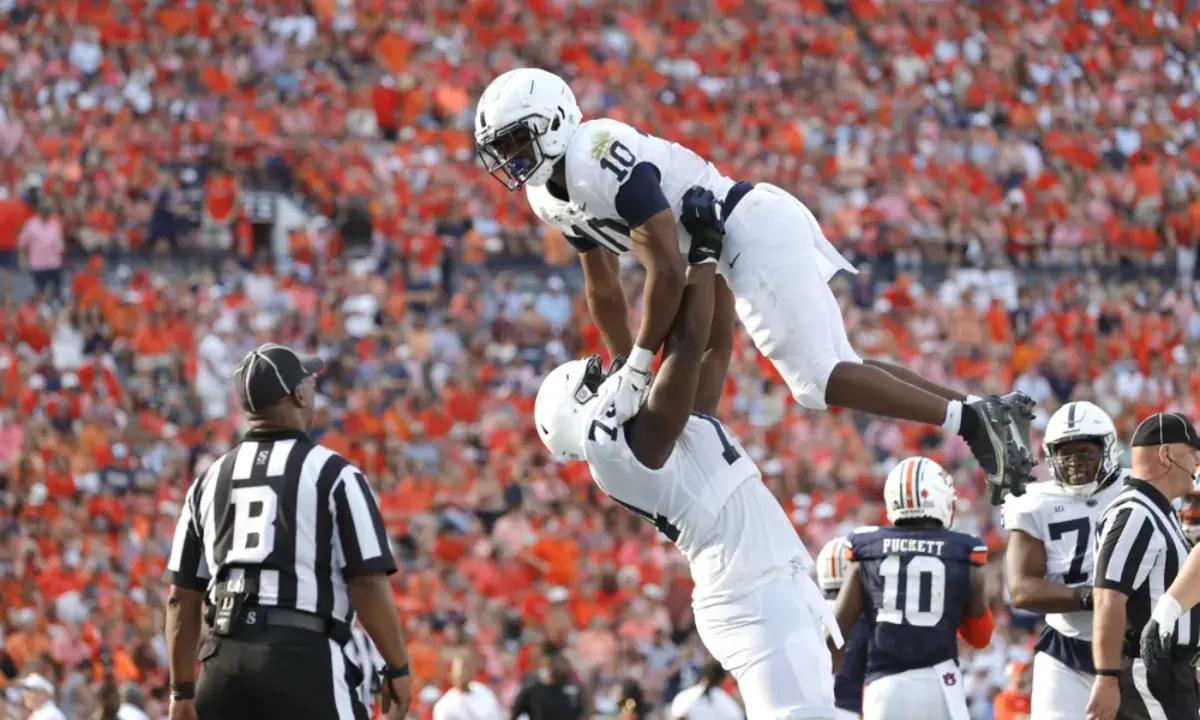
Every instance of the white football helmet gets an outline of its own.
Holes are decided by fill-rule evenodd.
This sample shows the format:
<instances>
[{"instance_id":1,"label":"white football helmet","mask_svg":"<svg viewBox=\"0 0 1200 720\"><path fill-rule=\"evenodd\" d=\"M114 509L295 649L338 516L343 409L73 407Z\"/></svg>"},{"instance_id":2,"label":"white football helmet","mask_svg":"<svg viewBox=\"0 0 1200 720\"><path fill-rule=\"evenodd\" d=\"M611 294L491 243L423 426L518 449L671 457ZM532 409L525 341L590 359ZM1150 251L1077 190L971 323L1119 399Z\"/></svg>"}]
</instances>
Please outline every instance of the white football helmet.
<instances>
[{"instance_id":1,"label":"white football helmet","mask_svg":"<svg viewBox=\"0 0 1200 720\"><path fill-rule=\"evenodd\" d=\"M844 537L835 537L827 542L820 551L817 558L817 578L820 589L828 596L835 596L841 588L844 581L845 568L850 550L850 545Z\"/></svg>"},{"instance_id":2,"label":"white football helmet","mask_svg":"<svg viewBox=\"0 0 1200 720\"><path fill-rule=\"evenodd\" d=\"M551 177L555 163L565 154L571 138L581 122L582 114L571 89L562 78L539 68L519 68L502 74L492 81L480 97L475 118L475 141L478 153L489 173L512 191L526 184L536 187L544 185Z\"/></svg>"},{"instance_id":3,"label":"white football helmet","mask_svg":"<svg viewBox=\"0 0 1200 720\"><path fill-rule=\"evenodd\" d=\"M535 400L534 415L535 423L539 437L552 454L561 459L583 460L584 427L587 416L586 409L597 400L597 391L605 377L599 354L586 358L569 361L558 366L547 375L540 387Z\"/></svg>"},{"instance_id":4,"label":"white football helmet","mask_svg":"<svg viewBox=\"0 0 1200 720\"><path fill-rule=\"evenodd\" d=\"M1044 436L1043 451L1053 479L1066 494L1084 497L1092 495L1096 490L1112 481L1120 469L1120 448L1114 423L1105 411L1091 402L1080 401L1064 404L1049 419ZM1062 452L1063 446L1079 441L1090 441L1098 445L1098 452L1083 451L1068 453Z\"/></svg>"},{"instance_id":5,"label":"white football helmet","mask_svg":"<svg viewBox=\"0 0 1200 720\"><path fill-rule=\"evenodd\" d=\"M953 479L936 461L923 457L911 457L902 461L892 469L885 482L884 497L888 519L894 525L906 520L931 519L938 521L945 528L949 528L954 520L956 492Z\"/></svg>"}]
</instances>

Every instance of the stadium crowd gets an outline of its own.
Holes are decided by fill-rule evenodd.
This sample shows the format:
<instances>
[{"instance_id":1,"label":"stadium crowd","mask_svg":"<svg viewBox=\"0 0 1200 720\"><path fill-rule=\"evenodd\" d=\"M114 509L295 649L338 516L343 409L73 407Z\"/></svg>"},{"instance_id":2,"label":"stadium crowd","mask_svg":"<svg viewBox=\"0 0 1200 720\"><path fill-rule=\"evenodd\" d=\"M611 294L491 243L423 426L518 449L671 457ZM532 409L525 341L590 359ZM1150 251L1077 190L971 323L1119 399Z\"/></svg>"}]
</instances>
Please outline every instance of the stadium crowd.
<instances>
[{"instance_id":1,"label":"stadium crowd","mask_svg":"<svg viewBox=\"0 0 1200 720\"><path fill-rule=\"evenodd\" d=\"M90 717L118 693L156 719L166 712L161 573L180 499L195 468L226 448L242 417L227 382L243 351L268 339L320 352L327 360L315 433L374 479L402 567L397 594L409 623L419 717L427 717L456 655L473 655L480 679L509 703L549 642L562 646L600 713L615 716L622 681L635 677L652 709L695 681L705 655L689 625L689 583L683 561L652 528L600 496L581 466L548 463L528 420L540 376L564 356L602 350L579 295L579 275L565 243L479 168L470 140L474 96L495 72L520 64L546 65L569 76L587 117L609 115L693 147L736 178L777 183L804 199L864 272L838 281L850 335L862 355L895 357L933 378L980 393L1018 387L1038 400L1041 422L1066 399L1092 399L1111 412L1126 439L1138 418L1158 409L1200 410L1195 252L1200 236L1200 10L1183 3L836 1L576 3L541 0L92 2L88 0L0 0L0 608L0 688L9 687L9 715L22 718L14 680L31 672L50 678L69 718ZM1002 629L991 649L967 658L974 715L989 719L1009 660L1027 658L1034 619L1005 610L1000 563L1005 541L965 446L922 428L796 408L771 369L740 336L720 413L751 451L812 552L833 535L881 518L881 482L891 462L917 452L933 455L960 480L959 528L982 534L994 552L988 581ZM293 196L316 220L291 235L285 253L264 253L240 198L255 188ZM627 295L635 298L639 273L628 272Z\"/></svg>"}]
</instances>

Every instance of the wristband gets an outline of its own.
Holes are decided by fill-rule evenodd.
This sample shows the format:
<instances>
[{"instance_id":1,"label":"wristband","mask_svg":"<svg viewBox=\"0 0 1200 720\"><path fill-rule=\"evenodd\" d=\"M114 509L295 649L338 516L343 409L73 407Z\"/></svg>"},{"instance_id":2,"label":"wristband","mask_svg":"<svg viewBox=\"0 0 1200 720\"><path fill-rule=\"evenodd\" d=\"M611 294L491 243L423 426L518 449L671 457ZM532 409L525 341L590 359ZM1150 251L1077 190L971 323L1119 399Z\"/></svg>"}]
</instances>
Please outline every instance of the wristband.
<instances>
[{"instance_id":1,"label":"wristband","mask_svg":"<svg viewBox=\"0 0 1200 720\"><path fill-rule=\"evenodd\" d=\"M170 694L172 699L177 700L190 700L195 698L195 682L180 682L178 683L171 683L170 688Z\"/></svg>"},{"instance_id":2,"label":"wristband","mask_svg":"<svg viewBox=\"0 0 1200 720\"><path fill-rule=\"evenodd\" d=\"M1160 628L1173 628L1176 622L1183 612L1183 609L1178 601L1168 592L1162 595L1158 601L1151 615L1151 620L1157 621Z\"/></svg>"},{"instance_id":3,"label":"wristband","mask_svg":"<svg viewBox=\"0 0 1200 720\"><path fill-rule=\"evenodd\" d=\"M405 677L410 674L409 664L406 663L400 666L396 666L389 664L385 664L380 671L380 675L386 680L390 680Z\"/></svg>"},{"instance_id":4,"label":"wristband","mask_svg":"<svg viewBox=\"0 0 1200 720\"><path fill-rule=\"evenodd\" d=\"M1119 678L1122 674L1120 670L1110 669L1097 669L1094 674L1101 677L1108 677Z\"/></svg>"},{"instance_id":5,"label":"wristband","mask_svg":"<svg viewBox=\"0 0 1200 720\"><path fill-rule=\"evenodd\" d=\"M644 374L649 373L650 367L654 357L655 353L647 349L635 345L627 357L625 366Z\"/></svg>"},{"instance_id":6,"label":"wristband","mask_svg":"<svg viewBox=\"0 0 1200 720\"><path fill-rule=\"evenodd\" d=\"M1093 589L1088 586L1079 586L1074 588L1074 596L1080 610L1085 611L1092 611L1094 607Z\"/></svg>"}]
</instances>

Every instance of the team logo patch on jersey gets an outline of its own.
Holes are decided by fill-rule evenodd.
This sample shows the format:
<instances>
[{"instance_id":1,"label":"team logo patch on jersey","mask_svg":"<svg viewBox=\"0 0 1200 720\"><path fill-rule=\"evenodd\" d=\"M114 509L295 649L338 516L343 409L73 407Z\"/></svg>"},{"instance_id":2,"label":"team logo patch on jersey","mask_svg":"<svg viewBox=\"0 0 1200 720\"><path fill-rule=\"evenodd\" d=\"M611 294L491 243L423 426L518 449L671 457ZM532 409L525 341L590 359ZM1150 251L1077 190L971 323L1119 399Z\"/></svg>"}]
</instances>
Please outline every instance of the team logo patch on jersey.
<instances>
[{"instance_id":1,"label":"team logo patch on jersey","mask_svg":"<svg viewBox=\"0 0 1200 720\"><path fill-rule=\"evenodd\" d=\"M598 134L594 140L590 154L593 160L599 161L607 155L614 139L610 132L605 131Z\"/></svg>"},{"instance_id":2,"label":"team logo patch on jersey","mask_svg":"<svg viewBox=\"0 0 1200 720\"><path fill-rule=\"evenodd\" d=\"M945 685L949 687L956 685L957 681L957 677L955 673L951 672L948 672L943 674L942 678Z\"/></svg>"}]
</instances>

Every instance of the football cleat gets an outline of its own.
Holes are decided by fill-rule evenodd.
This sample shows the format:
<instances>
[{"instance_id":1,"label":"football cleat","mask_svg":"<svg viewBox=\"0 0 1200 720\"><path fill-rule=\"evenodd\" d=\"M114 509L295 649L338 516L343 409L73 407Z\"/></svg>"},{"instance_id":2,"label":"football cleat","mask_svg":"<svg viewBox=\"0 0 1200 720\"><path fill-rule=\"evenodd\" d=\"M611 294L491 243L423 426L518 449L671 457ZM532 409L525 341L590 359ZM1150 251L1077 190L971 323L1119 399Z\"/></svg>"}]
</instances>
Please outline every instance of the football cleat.
<instances>
[{"instance_id":1,"label":"football cleat","mask_svg":"<svg viewBox=\"0 0 1200 720\"><path fill-rule=\"evenodd\" d=\"M1009 442L1016 446L1009 451L1017 456L1009 463L1009 471L1006 475L1005 483L1009 491L1014 495L1019 496L1024 494L1026 484L1032 481L1032 468L1037 464L1033 454L1030 436L1030 430L1034 415L1035 402L1027 395L1018 391L1014 391L999 398L1010 408L1009 419Z\"/></svg>"},{"instance_id":2,"label":"football cleat","mask_svg":"<svg viewBox=\"0 0 1200 720\"><path fill-rule=\"evenodd\" d=\"M966 404L976 412L979 422L977 430L970 435L963 437L983 470L990 488L989 502L994 505L1000 505L1007 490L1016 495L1023 495L1025 484L1029 481L1032 465L1032 455L1021 445L1016 436L1023 425L1026 433L1024 443L1028 445L1028 420L1022 416L1027 411L1022 401L1013 400L1012 404L996 396L989 396ZM1022 415L1015 421L1016 433L1014 429L1014 415Z\"/></svg>"}]
</instances>

